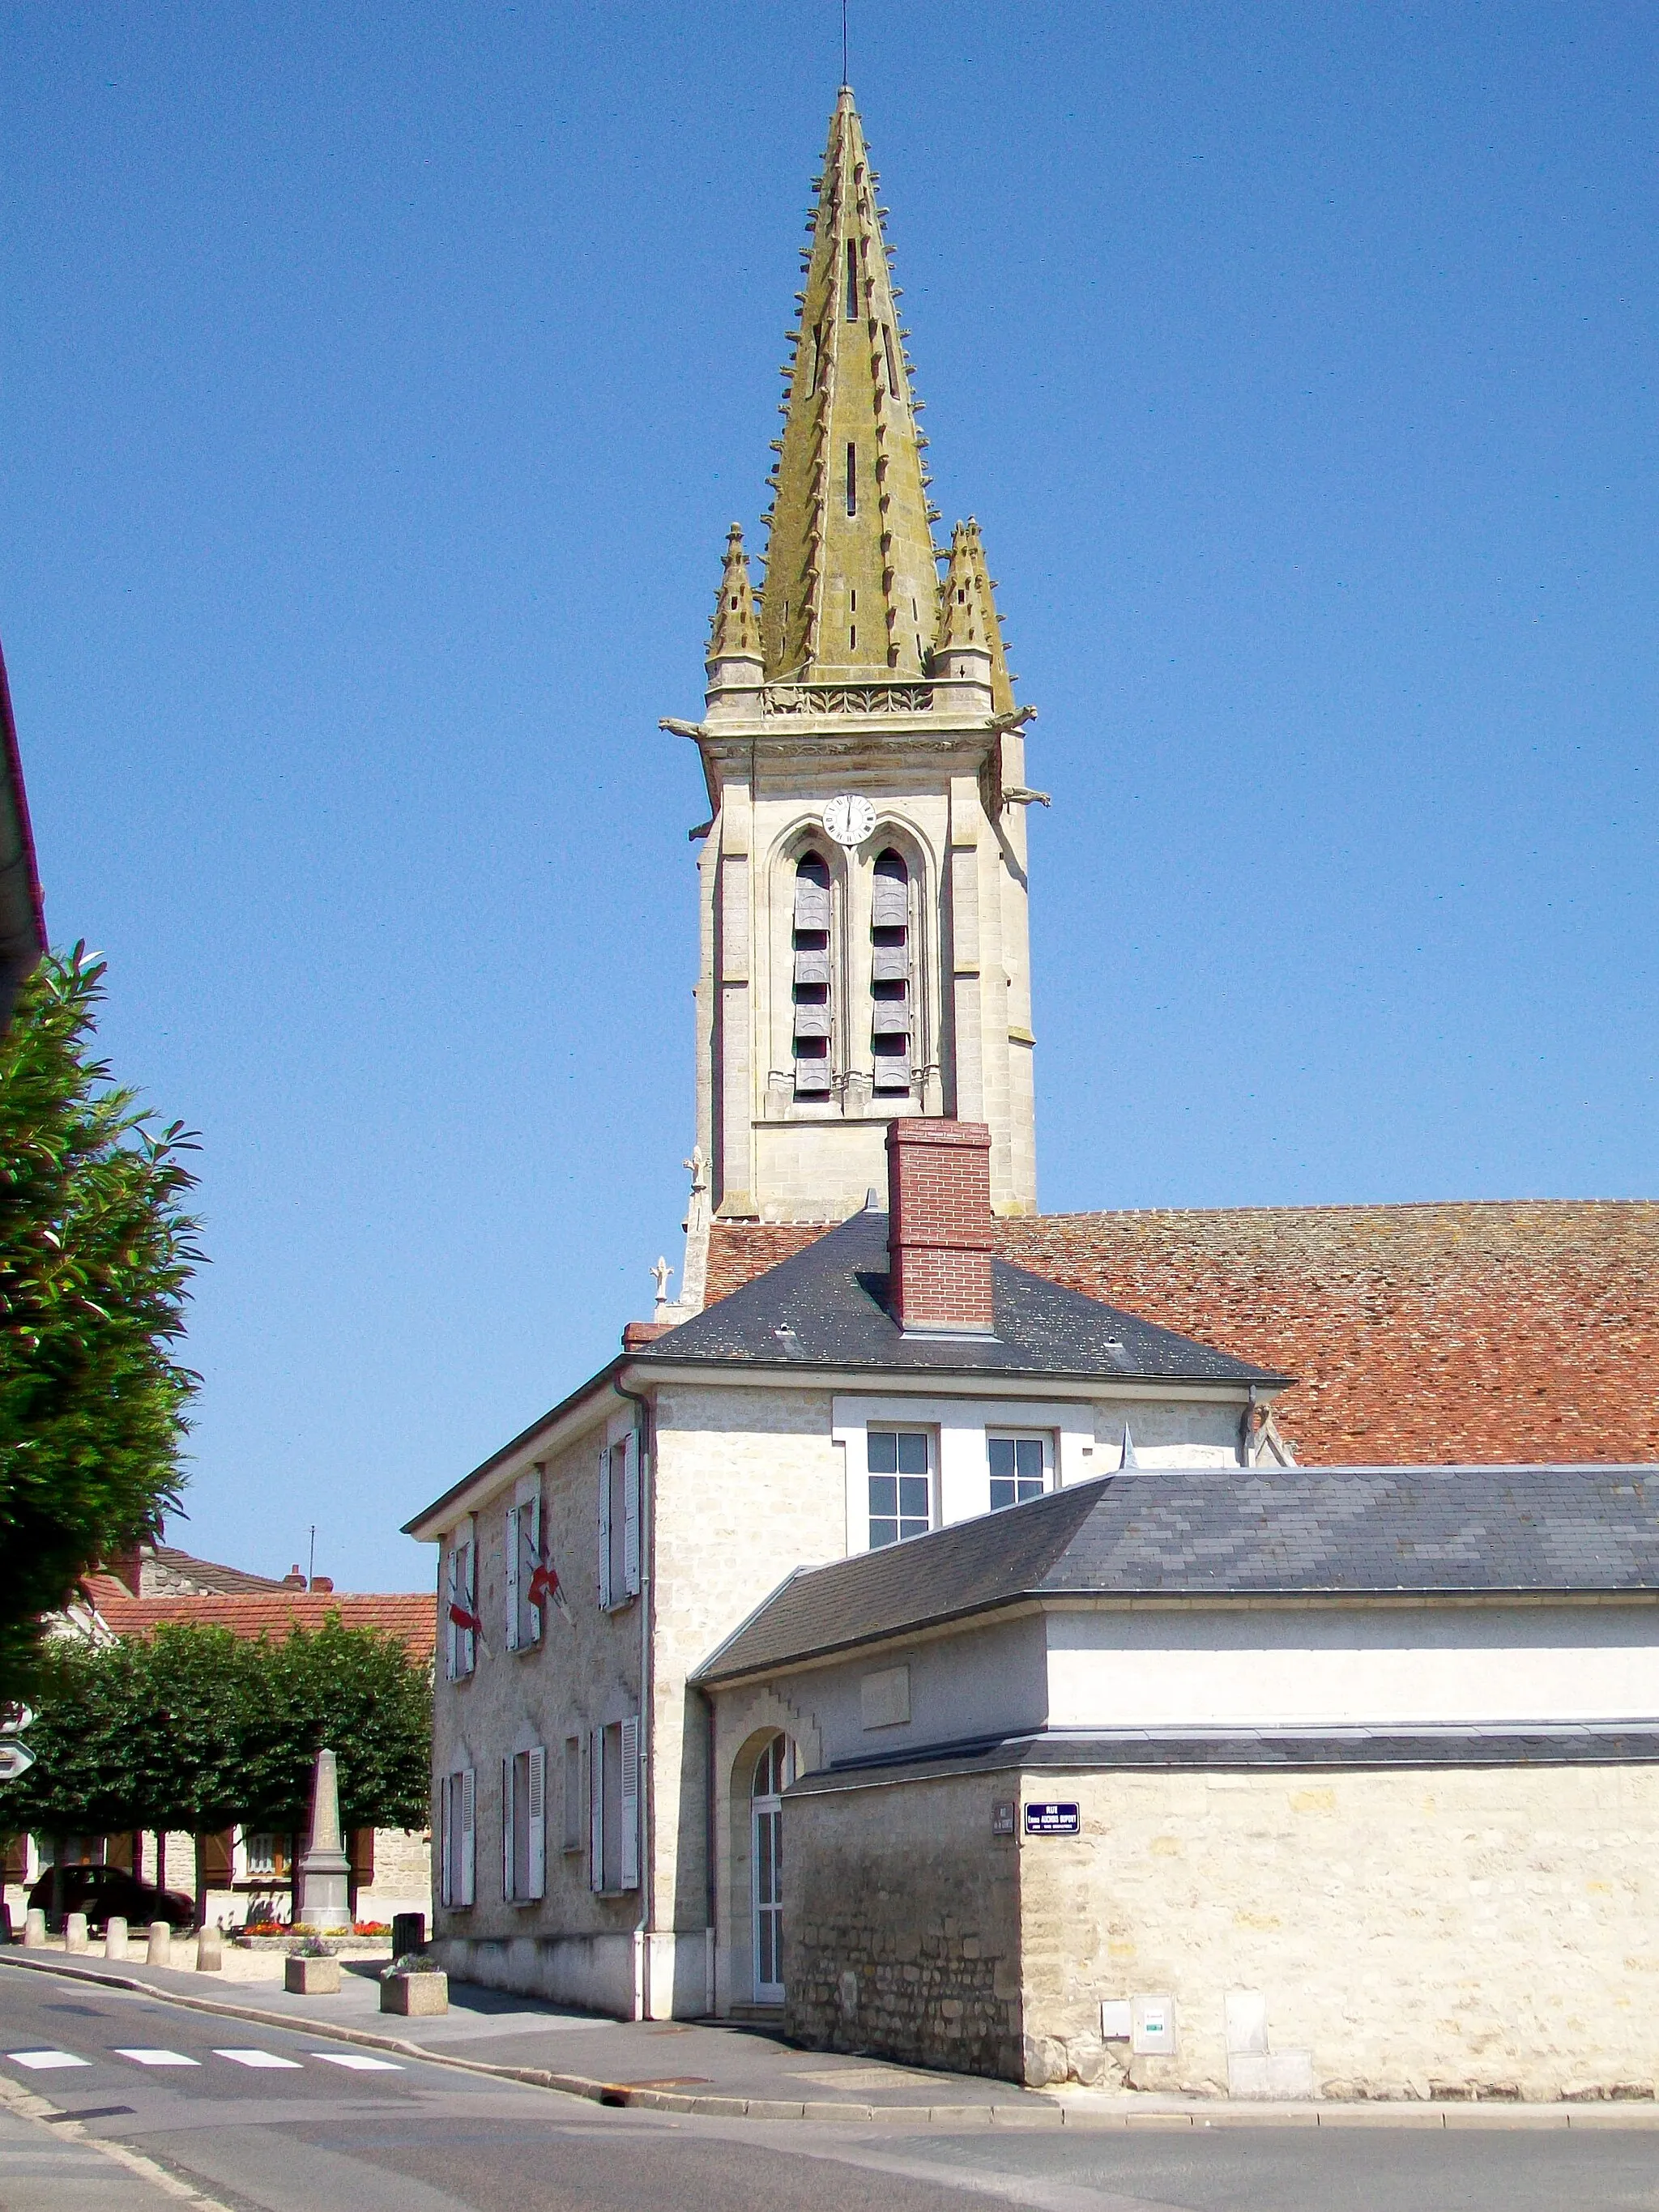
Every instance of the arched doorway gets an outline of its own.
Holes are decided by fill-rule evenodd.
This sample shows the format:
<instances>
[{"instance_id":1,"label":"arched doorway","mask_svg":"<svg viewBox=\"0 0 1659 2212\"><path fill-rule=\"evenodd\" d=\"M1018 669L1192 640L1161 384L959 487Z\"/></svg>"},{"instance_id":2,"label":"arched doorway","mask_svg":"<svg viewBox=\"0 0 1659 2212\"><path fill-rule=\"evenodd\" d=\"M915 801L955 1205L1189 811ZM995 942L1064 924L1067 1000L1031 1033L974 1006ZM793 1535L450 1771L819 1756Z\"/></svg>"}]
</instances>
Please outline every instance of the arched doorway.
<instances>
[{"instance_id":1,"label":"arched doorway","mask_svg":"<svg viewBox=\"0 0 1659 2212\"><path fill-rule=\"evenodd\" d=\"M781 1732L764 1744L753 1768L750 1792L754 1993L757 2003L781 2003L784 1999L784 1940L781 1887L782 1869L781 1795L796 1776L794 1745Z\"/></svg>"}]
</instances>

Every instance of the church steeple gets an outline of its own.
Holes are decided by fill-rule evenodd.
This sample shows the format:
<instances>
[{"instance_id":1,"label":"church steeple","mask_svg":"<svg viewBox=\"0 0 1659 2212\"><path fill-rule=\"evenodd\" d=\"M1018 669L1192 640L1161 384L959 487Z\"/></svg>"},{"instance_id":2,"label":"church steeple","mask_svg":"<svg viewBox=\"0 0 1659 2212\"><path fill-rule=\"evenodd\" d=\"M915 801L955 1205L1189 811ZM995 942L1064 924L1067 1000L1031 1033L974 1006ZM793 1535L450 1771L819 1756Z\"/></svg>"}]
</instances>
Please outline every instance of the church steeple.
<instances>
[{"instance_id":1,"label":"church steeple","mask_svg":"<svg viewBox=\"0 0 1659 2212\"><path fill-rule=\"evenodd\" d=\"M938 581L922 447L910 386L872 170L850 88L839 94L817 193L799 322L793 331L785 427L778 448L762 608L764 673L769 681L851 680L861 675L922 678L934 627Z\"/></svg>"}]
</instances>

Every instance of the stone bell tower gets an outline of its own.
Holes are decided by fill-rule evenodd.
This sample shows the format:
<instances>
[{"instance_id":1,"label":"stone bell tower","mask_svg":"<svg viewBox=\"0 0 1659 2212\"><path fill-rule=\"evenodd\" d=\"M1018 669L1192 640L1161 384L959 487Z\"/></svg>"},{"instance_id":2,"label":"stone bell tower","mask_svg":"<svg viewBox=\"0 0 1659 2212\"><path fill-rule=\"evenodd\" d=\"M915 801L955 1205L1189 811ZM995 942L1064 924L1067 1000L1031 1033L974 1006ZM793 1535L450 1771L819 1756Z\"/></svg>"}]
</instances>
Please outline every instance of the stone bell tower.
<instances>
[{"instance_id":1,"label":"stone bell tower","mask_svg":"<svg viewBox=\"0 0 1659 2212\"><path fill-rule=\"evenodd\" d=\"M957 525L941 584L918 417L872 172L851 90L842 88L816 191L774 470L763 590L753 587L740 528L732 526L710 641L704 720L663 725L698 744L712 807L702 846L697 1128L708 1187L692 1200L723 1220L829 1221L847 1216L884 1180L885 1123L896 1116L941 1115L989 1124L992 1203L1004 1215L1035 1212L1036 1186L1026 866L1024 726L1035 710L1016 707L977 524Z\"/></svg>"}]
</instances>

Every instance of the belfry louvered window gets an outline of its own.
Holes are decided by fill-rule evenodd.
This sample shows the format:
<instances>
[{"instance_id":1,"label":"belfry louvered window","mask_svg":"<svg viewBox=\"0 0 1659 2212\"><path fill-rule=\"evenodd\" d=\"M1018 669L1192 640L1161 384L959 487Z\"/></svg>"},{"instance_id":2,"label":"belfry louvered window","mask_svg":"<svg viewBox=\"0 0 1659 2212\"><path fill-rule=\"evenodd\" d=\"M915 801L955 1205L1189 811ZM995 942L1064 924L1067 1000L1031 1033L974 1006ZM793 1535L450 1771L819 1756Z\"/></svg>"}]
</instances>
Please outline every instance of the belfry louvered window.
<instances>
[{"instance_id":1,"label":"belfry louvered window","mask_svg":"<svg viewBox=\"0 0 1659 2212\"><path fill-rule=\"evenodd\" d=\"M902 1093L911 1089L914 1007L908 870L902 857L890 848L881 854L874 863L872 914L872 970L873 1086L877 1094Z\"/></svg>"},{"instance_id":2,"label":"belfry louvered window","mask_svg":"<svg viewBox=\"0 0 1659 2212\"><path fill-rule=\"evenodd\" d=\"M817 853L808 853L797 865L793 921L793 1043L795 1095L799 1097L828 1097L831 1087L830 921L831 917L830 874L827 861Z\"/></svg>"}]
</instances>

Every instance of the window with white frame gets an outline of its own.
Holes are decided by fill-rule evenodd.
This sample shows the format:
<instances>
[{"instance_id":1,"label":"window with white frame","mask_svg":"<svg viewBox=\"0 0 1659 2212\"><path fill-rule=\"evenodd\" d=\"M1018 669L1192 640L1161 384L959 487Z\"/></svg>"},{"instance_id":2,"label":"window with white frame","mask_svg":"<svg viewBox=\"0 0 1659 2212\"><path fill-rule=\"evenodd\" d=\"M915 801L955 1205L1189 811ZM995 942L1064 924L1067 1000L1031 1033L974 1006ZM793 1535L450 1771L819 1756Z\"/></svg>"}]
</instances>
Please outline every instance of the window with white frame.
<instances>
[{"instance_id":1,"label":"window with white frame","mask_svg":"<svg viewBox=\"0 0 1659 2212\"><path fill-rule=\"evenodd\" d=\"M640 1878L639 1796L640 1722L636 1716L592 1731L590 1756L590 1881L596 1893L616 1893L638 1888Z\"/></svg>"},{"instance_id":2,"label":"window with white frame","mask_svg":"<svg viewBox=\"0 0 1659 2212\"><path fill-rule=\"evenodd\" d=\"M542 1607L532 1601L537 1569L542 1563L542 1515L540 1468L518 1483L513 1504L506 1510L504 1559L507 1649L519 1650L534 1648L540 1641L543 1631Z\"/></svg>"},{"instance_id":3,"label":"window with white frame","mask_svg":"<svg viewBox=\"0 0 1659 2212\"><path fill-rule=\"evenodd\" d=\"M990 1508L993 1511L1025 1502L1042 1494L1052 1484L1053 1439L1046 1434L991 1434L988 1436Z\"/></svg>"},{"instance_id":4,"label":"window with white frame","mask_svg":"<svg viewBox=\"0 0 1659 2212\"><path fill-rule=\"evenodd\" d=\"M866 1432L869 1548L878 1548L926 1534L932 1525L933 1490L932 1438L927 1431L870 1427Z\"/></svg>"},{"instance_id":5,"label":"window with white frame","mask_svg":"<svg viewBox=\"0 0 1659 2212\"><path fill-rule=\"evenodd\" d=\"M470 1516L453 1534L447 1553L446 1583L447 1659L448 1677L453 1680L471 1674L476 1667L477 1632L481 1626L477 1607L477 1548L475 1517Z\"/></svg>"},{"instance_id":6,"label":"window with white frame","mask_svg":"<svg viewBox=\"0 0 1659 2212\"><path fill-rule=\"evenodd\" d=\"M440 1778L440 1896L446 1906L467 1907L473 1904L475 1893L476 1772L465 1767Z\"/></svg>"},{"instance_id":7,"label":"window with white frame","mask_svg":"<svg viewBox=\"0 0 1659 2212\"><path fill-rule=\"evenodd\" d=\"M609 1445L599 1456L599 1602L606 1609L620 1608L639 1595L641 1585L641 1475L637 1431L630 1430L624 1437Z\"/></svg>"},{"instance_id":8,"label":"window with white frame","mask_svg":"<svg viewBox=\"0 0 1659 2212\"><path fill-rule=\"evenodd\" d=\"M503 1896L506 1900L522 1903L541 1899L545 1890L546 1803L545 1792L546 1752L541 1746L513 1754L502 1762L502 1820Z\"/></svg>"}]
</instances>

